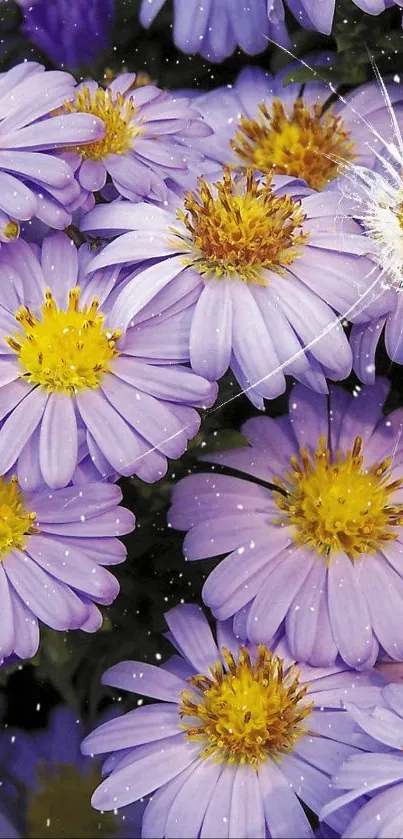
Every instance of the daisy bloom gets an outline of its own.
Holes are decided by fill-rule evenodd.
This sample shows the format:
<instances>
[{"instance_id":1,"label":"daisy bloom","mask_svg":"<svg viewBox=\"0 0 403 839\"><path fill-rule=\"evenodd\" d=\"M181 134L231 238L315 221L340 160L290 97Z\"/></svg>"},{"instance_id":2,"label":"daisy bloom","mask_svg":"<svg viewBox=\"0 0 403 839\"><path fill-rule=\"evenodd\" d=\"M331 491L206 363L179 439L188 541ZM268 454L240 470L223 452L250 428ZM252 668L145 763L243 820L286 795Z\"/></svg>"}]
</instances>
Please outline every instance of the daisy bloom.
<instances>
[{"instance_id":1,"label":"daisy bloom","mask_svg":"<svg viewBox=\"0 0 403 839\"><path fill-rule=\"evenodd\" d=\"M402 416L400 409L384 418L381 409L389 388L387 380L379 379L374 387L363 387L350 396L344 389L332 388L329 397L316 394L297 384L291 392L289 415L278 418L260 417L248 420L241 430L251 446L209 455L205 459L240 473L239 477L213 473L192 475L183 479L174 490L169 522L174 528L189 531L184 543L184 556L189 560L228 554L208 577L203 589L203 599L220 621L237 614L235 629L252 642L267 641L283 624L292 655L316 666L333 665L339 654L350 667L373 666L380 646L392 660L403 661L403 459L401 446Z\"/></svg>"},{"instance_id":2,"label":"daisy bloom","mask_svg":"<svg viewBox=\"0 0 403 839\"><path fill-rule=\"evenodd\" d=\"M373 383L375 376L375 356L378 343L384 330L386 351L393 362L403 363L403 343L402 324L403 302L402 297L403 281L403 142L397 122L397 117L390 103L390 112L396 118L395 127L396 140L385 147L378 159L375 170L371 171L363 167L353 166L345 170L345 192L349 194L351 211L360 223L367 238L367 247L383 272L385 283L395 289L393 305L388 313L365 324L354 325L351 334L351 343L354 359L354 369L361 380L366 383Z\"/></svg>"},{"instance_id":3,"label":"daisy bloom","mask_svg":"<svg viewBox=\"0 0 403 839\"><path fill-rule=\"evenodd\" d=\"M102 839L139 839L144 803L140 802L125 810L124 814L99 814L90 806L90 796L95 784L101 781L101 768L98 762L81 756L80 745L85 733L84 726L73 710L66 706L58 706L51 714L47 728L33 732L4 727L0 739L1 750L0 767L0 835L12 839L43 836L56 837L68 836L72 839L92 839L96 836Z\"/></svg>"},{"instance_id":4,"label":"daisy bloom","mask_svg":"<svg viewBox=\"0 0 403 839\"><path fill-rule=\"evenodd\" d=\"M122 497L120 488L111 483L88 483L80 488L74 487L53 491L24 492L16 477L0 478L0 601L2 618L0 628L0 656L2 660L14 653L21 658L30 658L36 653L39 643L38 619L53 629L65 631L80 628L90 632L96 631L102 625L102 616L96 604L110 605L118 594L119 585L114 576L102 566L122 562L126 557L125 547L114 537L131 532L134 526L134 516L130 511L118 505Z\"/></svg>"},{"instance_id":5,"label":"daisy bloom","mask_svg":"<svg viewBox=\"0 0 403 839\"><path fill-rule=\"evenodd\" d=\"M334 92L330 86L320 81L284 85L284 79L300 66L293 62L274 76L258 67L246 67L239 74L233 86L221 87L197 97L196 106L208 123L214 126L214 134L207 143L192 139L184 140L194 148L200 150L219 165L228 165L242 170L248 168L260 171L303 178L311 188L320 190L339 175L341 163L348 161L371 168L375 161L374 149L390 140L394 133L393 120L384 99L383 90L376 81L362 85L342 99L334 101ZM403 115L403 92L401 83L390 81L386 88L397 119ZM313 71L317 63L331 65L338 59L331 54L314 57L311 62Z\"/></svg>"},{"instance_id":6,"label":"daisy bloom","mask_svg":"<svg viewBox=\"0 0 403 839\"><path fill-rule=\"evenodd\" d=\"M258 54L266 49L271 39L284 45L289 43L282 0L211 0L201 3L197 0L174 0L174 20L173 33L175 45L185 53L199 53L208 60L220 62L233 53L237 46L250 55ZM142 0L140 11L140 22L147 29L154 20L164 4L166 0Z\"/></svg>"},{"instance_id":7,"label":"daisy bloom","mask_svg":"<svg viewBox=\"0 0 403 839\"><path fill-rule=\"evenodd\" d=\"M401 837L403 833L403 814L402 810L403 790L403 760L402 747L403 725L403 686L390 684L382 689L381 695L373 708L357 707L353 700L346 703L349 715L356 728L357 735L368 735L369 741L364 753L353 755L343 761L333 776L332 781L334 799L323 808L323 818L328 819L328 814L351 802L360 801L361 806L343 834L350 839L365 837L372 839L383 837Z\"/></svg>"},{"instance_id":8,"label":"daisy bloom","mask_svg":"<svg viewBox=\"0 0 403 839\"><path fill-rule=\"evenodd\" d=\"M116 191L133 202L146 198L161 202L167 199L166 180L184 177L189 171L189 162L195 166L201 157L176 141L178 137L185 138L189 136L204 137L212 133L212 129L205 123L193 104L182 98L177 98L152 85L145 85L133 90L136 78L136 73L123 73L112 81L106 89L89 80L78 87L74 98L65 105L68 113L91 115L102 122L104 127L104 137L90 144L75 144L62 153L74 170L83 189L91 193L103 189L109 174Z\"/></svg>"},{"instance_id":9,"label":"daisy bloom","mask_svg":"<svg viewBox=\"0 0 403 839\"><path fill-rule=\"evenodd\" d=\"M382 680L378 673L356 674L341 666L325 669L296 664L283 641L255 647L240 644L227 623L217 624L217 643L201 608L186 603L167 612L168 637L180 653L160 667L136 661L124 661L110 668L103 676L102 683L163 701L138 708L97 728L82 744L83 754L109 754L102 769L106 778L92 796L93 807L106 812L119 808L155 791L143 816L142 837L153 837L293 837L314 837L301 802L316 812L329 800L329 777L343 758L359 751L369 738L356 736L343 704L353 698L361 708L373 705L379 697ZM342 830L352 813L347 807L328 820L332 827Z\"/></svg>"},{"instance_id":10,"label":"daisy bloom","mask_svg":"<svg viewBox=\"0 0 403 839\"><path fill-rule=\"evenodd\" d=\"M19 3L24 9L24 22L21 29L32 42L42 50L55 65L64 66L74 69L89 65L110 47L111 34L114 15L114 0L73 0L52 0L51 4L46 0L23 0Z\"/></svg>"},{"instance_id":11,"label":"daisy bloom","mask_svg":"<svg viewBox=\"0 0 403 839\"><path fill-rule=\"evenodd\" d=\"M116 473L126 475L137 474L145 480L153 482L166 472L166 457L178 458L186 448L187 440L197 432L201 418L191 406L209 406L215 401L216 387L182 366L179 362L188 360L189 322L192 310L184 311L191 300L178 301L173 294L157 299L155 310L141 306L138 315L124 333L117 328L113 308L117 290L118 271L85 273L91 253L86 244L79 251L66 235L59 233L45 237L40 254L24 241L8 244L6 255L0 259L0 406L0 475L16 469L23 483L34 469L35 478L54 488L65 486L71 481L83 456L90 456L96 476L106 478Z\"/></svg>"},{"instance_id":12,"label":"daisy bloom","mask_svg":"<svg viewBox=\"0 0 403 839\"><path fill-rule=\"evenodd\" d=\"M290 373L317 390L327 392L326 376L340 380L350 373L352 360L351 351L338 315L360 321L385 312L391 304L388 294L379 295L378 270L364 254L368 246L358 224L342 218L342 195L335 189L319 194L307 188L304 183L279 176L255 181L251 173L237 181L227 168L221 180L211 185L202 176L197 190L187 193L175 210L119 202L94 208L82 220L82 229L110 236L125 229L131 231L116 238L89 264L91 269L118 264L141 263L139 270L120 296L116 309L122 328L135 314L139 299L148 301L163 287L183 288L183 294L192 285L198 298L190 328L190 357L193 370L211 380L219 379L230 366L240 385L258 407L263 407L263 399L277 397L285 388L285 373Z\"/></svg>"},{"instance_id":13,"label":"daisy bloom","mask_svg":"<svg viewBox=\"0 0 403 839\"><path fill-rule=\"evenodd\" d=\"M0 241L11 241L19 236L19 222L36 217L52 228L63 229L71 222L71 213L80 198L80 189L68 164L50 152L72 144L84 144L98 140L104 135L103 123L93 114L53 114L74 94L75 80L67 73L56 71L45 71L45 67L33 62L24 62L0 75Z\"/></svg>"}]
</instances>

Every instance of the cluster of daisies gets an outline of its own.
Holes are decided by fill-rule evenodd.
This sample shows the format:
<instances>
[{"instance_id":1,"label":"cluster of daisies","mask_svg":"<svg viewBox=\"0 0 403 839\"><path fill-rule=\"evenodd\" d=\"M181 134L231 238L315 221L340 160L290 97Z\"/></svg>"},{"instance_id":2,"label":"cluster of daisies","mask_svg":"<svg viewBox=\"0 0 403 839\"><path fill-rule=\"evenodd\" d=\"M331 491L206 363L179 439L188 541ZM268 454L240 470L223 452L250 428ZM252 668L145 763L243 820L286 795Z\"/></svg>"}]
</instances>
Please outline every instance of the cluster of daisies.
<instances>
[{"instance_id":1,"label":"cluster of daisies","mask_svg":"<svg viewBox=\"0 0 403 839\"><path fill-rule=\"evenodd\" d=\"M168 637L176 651L161 667L134 661L119 662L103 675L104 684L157 700L121 716L111 715L77 747L83 733L74 720L55 717L50 730L36 745L2 734L0 828L6 836L37 836L66 810L72 835L74 819L65 790L74 790L77 819L88 813L90 836L132 836L140 823L143 838L312 837L320 821L326 836L403 837L403 686L385 683L385 672L403 659L403 409L383 415L389 382L376 376L375 353L382 332L390 359L403 364L401 283L403 274L403 146L399 126L403 112L403 89L398 79L370 83L335 101L322 81L283 86L290 67L274 76L255 68L244 69L231 87L189 97L138 83L134 73L124 73L105 86L25 62L0 77L0 658L30 659L38 650L41 622L55 630L96 632L102 626L102 608L118 596L118 583L110 568L126 559L121 537L134 529L134 515L122 505L117 479L134 475L150 484L165 476L169 459L179 459L200 427L200 410L216 404L219 380L229 371L257 410L285 391L288 375L293 377L288 413L275 419L257 414L242 427L245 446L204 456L199 470L175 486L168 524L185 533L183 548L187 561L221 557L203 585L202 597L217 623L213 629L201 607L185 603L167 612ZM332 13L333 3L289 3L318 26L313 7ZM352 394L338 384L354 369L361 383ZM25 828L19 824L21 786L29 790ZM37 756L51 750L56 762L44 771ZM153 16L163 4L144 0L143 15ZM282 4L269 3L269 19L282 14ZM360 3L375 14L386 4ZM218 6L205 1L206 21Z\"/></svg>"}]
</instances>

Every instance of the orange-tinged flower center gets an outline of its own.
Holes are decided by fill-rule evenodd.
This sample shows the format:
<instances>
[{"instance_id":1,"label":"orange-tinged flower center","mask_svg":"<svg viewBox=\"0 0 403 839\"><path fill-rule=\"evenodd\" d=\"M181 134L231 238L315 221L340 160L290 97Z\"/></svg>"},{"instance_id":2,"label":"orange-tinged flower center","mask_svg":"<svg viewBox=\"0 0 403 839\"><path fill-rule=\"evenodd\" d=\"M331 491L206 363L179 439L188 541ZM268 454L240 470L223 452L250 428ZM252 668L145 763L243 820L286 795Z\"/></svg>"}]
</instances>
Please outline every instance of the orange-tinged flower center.
<instances>
[{"instance_id":1,"label":"orange-tinged flower center","mask_svg":"<svg viewBox=\"0 0 403 839\"><path fill-rule=\"evenodd\" d=\"M250 167L266 173L272 172L305 179L309 186L319 190L338 175L340 161L352 160L354 144L341 118L334 115L331 108L324 112L322 106L317 104L311 109L305 105L302 99L296 100L291 111L287 113L280 99L274 99L270 112L264 103L259 104L259 113L256 119L250 119L244 116L240 118L239 126L231 145L243 167Z\"/></svg>"},{"instance_id":2,"label":"orange-tinged flower center","mask_svg":"<svg viewBox=\"0 0 403 839\"><path fill-rule=\"evenodd\" d=\"M238 183L227 168L222 180L210 186L201 176L198 191L185 193L185 211L178 211L178 217L185 227L185 234L172 228L175 238L172 242L173 247L177 247L179 238L181 243L190 253L183 262L192 266L207 279L214 277L237 277L248 283L267 284L265 270L280 272L294 261L308 239L308 234L301 231L305 217L299 202L288 196L277 196L274 192L270 175L262 182L255 180L251 171Z\"/></svg>"},{"instance_id":3,"label":"orange-tinged flower center","mask_svg":"<svg viewBox=\"0 0 403 839\"><path fill-rule=\"evenodd\" d=\"M212 667L209 675L198 675L188 680L195 690L182 691L180 710L181 717L186 720L184 726L190 739L200 741L203 747L202 757L206 758L213 755L216 760L232 763L249 764L255 767L269 757L277 761L281 754L292 750L295 743L306 731L302 723L312 709L312 704L304 700L308 685L300 686L298 673L293 666L284 674L283 662L263 645L259 645L255 663L252 663L248 650L242 646L237 662L229 651L224 648L222 652L226 670L220 662Z\"/></svg>"}]
</instances>

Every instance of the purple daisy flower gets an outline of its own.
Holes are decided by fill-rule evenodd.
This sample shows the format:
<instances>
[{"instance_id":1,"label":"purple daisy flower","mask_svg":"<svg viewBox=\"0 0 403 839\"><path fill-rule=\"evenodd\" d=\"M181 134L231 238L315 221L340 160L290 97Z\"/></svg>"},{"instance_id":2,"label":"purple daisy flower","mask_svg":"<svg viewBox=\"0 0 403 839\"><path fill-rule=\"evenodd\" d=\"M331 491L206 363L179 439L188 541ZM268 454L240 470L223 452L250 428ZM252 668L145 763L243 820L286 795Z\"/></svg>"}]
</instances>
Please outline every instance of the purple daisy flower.
<instances>
[{"instance_id":1,"label":"purple daisy flower","mask_svg":"<svg viewBox=\"0 0 403 839\"><path fill-rule=\"evenodd\" d=\"M64 153L64 157L75 171L82 188L91 193L104 188L108 174L118 193L135 202L147 198L160 202L166 201L168 193L166 179L179 180L188 174L190 165L196 166L202 158L200 154L190 151L176 140L190 136L204 137L212 133L212 129L206 124L192 103L183 98L176 98L151 84L134 89L136 73L120 74L105 90L93 81L87 81L78 87L75 96L67 106L70 113L91 115L104 125L105 133L103 137L90 144L81 145L77 143Z\"/></svg>"},{"instance_id":2,"label":"purple daisy flower","mask_svg":"<svg viewBox=\"0 0 403 839\"><path fill-rule=\"evenodd\" d=\"M363 708L350 701L347 704L348 712L358 735L367 735L369 739L368 746L364 747L365 753L353 755L343 761L333 776L332 782L335 799L323 808L323 818L327 819L329 813L357 800L361 800L361 806L343 834L350 839L361 837L372 839L383 837L401 837L403 833L403 757L402 750L403 728L403 685L389 685L382 689L380 698L373 708ZM340 790L345 790L344 794L340 794Z\"/></svg>"},{"instance_id":3,"label":"purple daisy flower","mask_svg":"<svg viewBox=\"0 0 403 839\"><path fill-rule=\"evenodd\" d=\"M303 178L313 189L321 189L339 174L340 164L346 161L371 168L375 163L375 148L388 142L394 137L394 127L389 108L385 104L383 91L377 82L370 82L357 88L342 100L328 104L333 94L329 86L319 80L304 84L296 83L283 86L283 79L299 66L293 63L274 75L255 67L247 67L241 71L232 87L221 87L196 97L197 108L209 124L214 125L214 134L207 143L191 139L184 141L197 150L203 151L214 163L243 169L250 168L267 174L271 172ZM397 120L403 116L403 89L400 83L390 81L386 87ZM337 62L337 56L329 55L313 57L312 64Z\"/></svg>"},{"instance_id":4,"label":"purple daisy flower","mask_svg":"<svg viewBox=\"0 0 403 839\"><path fill-rule=\"evenodd\" d=\"M104 135L103 123L92 114L53 114L74 94L75 80L69 74L58 71L45 71L43 66L32 62L25 62L0 75L0 241L14 240L19 234L19 222L36 217L53 228L62 229L71 222L71 212L80 200L80 189L68 164L57 156L48 152L73 144L85 144L99 139Z\"/></svg>"},{"instance_id":5,"label":"purple daisy flower","mask_svg":"<svg viewBox=\"0 0 403 839\"><path fill-rule=\"evenodd\" d=\"M141 304L124 333L117 328L115 313L119 289L124 287L117 270L86 273L92 251L85 245L79 251L67 236L57 232L45 238L40 252L23 241L9 244L0 258L0 403L0 474L16 470L24 487L31 475L51 487L63 487L72 480L78 463L86 456L92 460L94 474L104 478L116 473L126 475L135 473L145 480L153 482L166 473L167 457L179 458L200 425L199 415L191 406L210 406L215 400L217 388L179 363L188 360L189 325L192 314L192 289L184 296L169 292L158 296L151 307Z\"/></svg>"},{"instance_id":6,"label":"purple daisy flower","mask_svg":"<svg viewBox=\"0 0 403 839\"><path fill-rule=\"evenodd\" d=\"M359 752L369 742L366 735L355 735L343 703L353 698L361 708L371 706L378 700L383 679L375 672L356 675L342 666L324 669L295 664L283 640L256 647L241 646L226 622L217 625L217 644L203 612L195 605L181 605L167 612L168 638L180 653L160 667L136 661L125 661L110 668L103 676L103 683L163 701L142 706L97 728L82 744L83 754L109 754L102 769L106 778L91 797L94 808L108 812L156 791L144 812L142 838L153 837L306 837L314 836L300 801L317 813L329 797L329 777L343 758ZM330 826L342 831L352 814L349 807L329 818Z\"/></svg>"},{"instance_id":7,"label":"purple daisy flower","mask_svg":"<svg viewBox=\"0 0 403 839\"><path fill-rule=\"evenodd\" d=\"M296 385L290 396L290 414L276 419L261 417L248 420L241 430L251 446L205 456L210 462L239 471L240 478L220 474L197 474L184 478L175 488L168 522L177 529L189 531L184 543L184 554L189 561L229 553L212 572L203 587L203 599L220 621L235 615L235 630L252 642L267 641L283 624L292 655L315 666L333 665L339 654L350 667L372 667L380 646L391 659L403 661L403 450L401 446L402 416L400 409L384 418L381 409L389 388L387 380L379 379L374 387L358 388L352 397L344 389L332 388L329 399Z\"/></svg>"},{"instance_id":8,"label":"purple daisy flower","mask_svg":"<svg viewBox=\"0 0 403 839\"><path fill-rule=\"evenodd\" d=\"M393 293L380 295L378 278L380 271L365 255L367 243L359 225L352 220L342 218L342 196L335 188L318 194L302 182L282 176L254 181L250 171L245 179L235 180L227 168L221 181L210 185L201 177L198 190L185 193L184 200L178 198L176 209L151 208L148 204L131 205L124 201L96 207L82 220L82 229L110 236L129 230L105 247L90 264L91 269L117 264L142 263L133 280L120 295L115 311L122 329L136 313L139 299L149 302L160 288L183 289L184 295L191 285L198 299L190 327L190 360L195 372L213 381L223 375L230 366L240 385L257 407L263 408L263 399L277 397L285 388L285 373L289 373L320 392L327 392L326 378L343 379L351 371L352 355L339 315L354 321L368 320L387 311L393 301Z\"/></svg>"},{"instance_id":9,"label":"purple daisy flower","mask_svg":"<svg viewBox=\"0 0 403 839\"><path fill-rule=\"evenodd\" d=\"M197 0L174 0L174 40L176 47L185 53L199 53L208 60L220 62L233 53L237 46L251 56L265 51L271 39L285 46L290 44L285 23L285 15L282 0L211 0L201 3ZM140 11L140 21L145 28L149 27L164 4L166 0L142 0Z\"/></svg>"},{"instance_id":10,"label":"purple daisy flower","mask_svg":"<svg viewBox=\"0 0 403 839\"><path fill-rule=\"evenodd\" d=\"M334 15L336 4L336 0L285 0L293 14L303 28L315 29L324 34L330 34L332 29ZM367 14L377 15L394 5L402 6L401 0L352 0L355 6Z\"/></svg>"},{"instance_id":11,"label":"purple daisy flower","mask_svg":"<svg viewBox=\"0 0 403 839\"><path fill-rule=\"evenodd\" d=\"M55 65L64 66L74 69L89 65L110 46L114 12L114 0L73 0L52 0L52 4L45 0L35 0L34 2L23 0L24 18L22 30L32 42L42 50Z\"/></svg>"},{"instance_id":12,"label":"purple daisy flower","mask_svg":"<svg viewBox=\"0 0 403 839\"><path fill-rule=\"evenodd\" d=\"M0 656L2 660L14 653L21 658L30 658L37 652L39 641L39 620L56 630L82 629L93 633L102 625L102 616L95 603L109 605L118 594L119 584L113 575L102 566L124 562L126 550L116 537L130 532L134 526L134 516L128 509L118 506L122 496L120 488L113 484L99 482L53 491L24 492L15 477L0 479L1 518L0 525L0 603L2 618L0 626Z\"/></svg>"},{"instance_id":13,"label":"purple daisy flower","mask_svg":"<svg viewBox=\"0 0 403 839\"><path fill-rule=\"evenodd\" d=\"M0 737L1 750L0 767L0 836L15 839L34 836L67 837L74 839L92 839L96 836L105 839L139 839L145 802L140 802L125 810L124 814L117 813L99 814L90 806L90 797L95 784L101 781L101 768L98 762L81 756L80 745L86 729L71 708L62 705L52 712L47 729L30 733L14 729L4 729Z\"/></svg>"}]
</instances>

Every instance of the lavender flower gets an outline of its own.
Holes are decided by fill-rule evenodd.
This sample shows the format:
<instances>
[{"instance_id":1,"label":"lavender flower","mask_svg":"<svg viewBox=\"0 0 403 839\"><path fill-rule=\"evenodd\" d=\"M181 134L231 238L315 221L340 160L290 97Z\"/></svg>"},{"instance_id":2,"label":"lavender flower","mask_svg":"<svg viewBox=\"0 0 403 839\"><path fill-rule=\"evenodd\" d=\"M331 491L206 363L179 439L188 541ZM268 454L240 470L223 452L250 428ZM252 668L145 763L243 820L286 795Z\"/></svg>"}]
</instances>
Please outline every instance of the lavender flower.
<instances>
[{"instance_id":1,"label":"lavender flower","mask_svg":"<svg viewBox=\"0 0 403 839\"><path fill-rule=\"evenodd\" d=\"M0 241L11 241L19 235L19 222L36 217L51 227L62 229L70 223L72 211L80 200L80 189L74 178L72 171L65 161L48 152L68 145L86 143L101 139L104 129L102 122L91 114L54 114L73 94L75 81L69 74L58 71L44 71L44 67L33 62L25 62L0 75Z\"/></svg>"},{"instance_id":2,"label":"lavender flower","mask_svg":"<svg viewBox=\"0 0 403 839\"><path fill-rule=\"evenodd\" d=\"M330 34L332 28L335 9L336 5L335 0L285 0L290 9L297 20L303 27L315 29L324 34ZM352 0L355 6L367 14L376 15L380 14L387 8L393 5L401 6L401 0Z\"/></svg>"},{"instance_id":3,"label":"lavender flower","mask_svg":"<svg viewBox=\"0 0 403 839\"><path fill-rule=\"evenodd\" d=\"M160 667L128 660L112 667L103 675L103 683L163 701L141 707L98 728L83 741L83 754L108 754L102 773L108 775L92 796L94 808L111 812L155 791L143 816L142 837L151 837L264 837L269 836L314 837L300 801L317 813L329 797L329 777L342 758L357 753L368 741L367 735L355 735L343 703L353 698L364 709L378 700L380 677L377 673L355 674L342 666L317 670L293 662L284 641L274 642L271 648L241 646L226 622L217 625L217 644L201 609L194 605L181 605L167 612L168 637L180 653ZM342 831L352 814L349 807L329 819L330 826Z\"/></svg>"},{"instance_id":4,"label":"lavender flower","mask_svg":"<svg viewBox=\"0 0 403 839\"><path fill-rule=\"evenodd\" d=\"M261 417L248 420L241 430L251 446L206 456L209 461L245 473L237 477L211 473L186 477L175 487L169 521L177 529L189 531L183 546L188 561L228 553L209 576L203 588L203 599L220 621L235 615L234 629L252 642L267 641L283 624L292 655L315 666L332 666L339 654L350 667L372 667L380 646L392 660L403 660L403 449L400 442L402 427L401 410L383 418L382 407L390 383L380 378L374 387L358 388L352 397L344 389L332 388L329 399L296 385L291 394L289 415L276 419Z\"/></svg>"},{"instance_id":5,"label":"lavender flower","mask_svg":"<svg viewBox=\"0 0 403 839\"><path fill-rule=\"evenodd\" d=\"M200 161L201 155L180 145L176 140L187 136L204 137L211 134L211 129L203 120L193 105L183 98L176 98L151 84L132 90L137 74L127 73L118 76L105 90L92 81L85 82L77 88L75 98L66 107L71 113L91 115L103 123L105 132L102 138L89 145L76 144L63 155L77 174L81 186L90 193L104 188L108 174L117 192L134 202L146 198L160 202L166 200L168 192L165 180L182 178L189 172L189 164L194 166Z\"/></svg>"},{"instance_id":6,"label":"lavender flower","mask_svg":"<svg viewBox=\"0 0 403 839\"><path fill-rule=\"evenodd\" d=\"M0 835L11 839L47 835L54 837L70 836L74 839L92 839L96 836L102 839L139 839L144 803L140 802L125 810L124 817L120 814L98 814L90 807L90 796L95 784L101 780L100 763L83 757L80 751L80 743L85 733L85 728L72 709L62 705L52 712L47 729L36 733L4 728L0 738L1 749L0 768Z\"/></svg>"},{"instance_id":7,"label":"lavender flower","mask_svg":"<svg viewBox=\"0 0 403 839\"><path fill-rule=\"evenodd\" d=\"M346 829L343 836L353 839L364 836L369 838L402 836L403 827L402 804L403 788L403 762L402 747L403 725L403 686L390 684L382 689L381 696L374 707L364 709L353 702L347 702L348 712L359 736L368 736L368 743L364 753L353 755L344 760L333 776L332 780L334 799L323 808L323 818L327 819L330 813L350 802L360 801L361 806ZM341 789L347 791L340 794Z\"/></svg>"},{"instance_id":8,"label":"lavender flower","mask_svg":"<svg viewBox=\"0 0 403 839\"><path fill-rule=\"evenodd\" d=\"M183 300L171 292L160 295L148 309L141 302L137 314L123 334L117 327L114 313L118 291L125 286L116 270L85 274L92 253L86 245L78 251L66 235L58 233L45 237L39 259L35 247L21 241L8 245L6 255L0 257L1 286L0 291L0 416L3 421L0 431L0 475L16 468L24 487L33 474L51 487L63 487L71 481L84 454L91 459L94 479L116 473L130 475L134 473L151 482L162 476L167 468L166 456L178 458L200 425L199 415L190 406L212 405L217 387L179 365L188 360L189 324L192 314L192 292Z\"/></svg>"},{"instance_id":9,"label":"lavender flower","mask_svg":"<svg viewBox=\"0 0 403 839\"><path fill-rule=\"evenodd\" d=\"M219 165L227 164L242 170L250 168L267 174L271 172L303 178L313 189L321 189L338 175L342 164L348 161L358 165L372 168L375 162L375 151L393 138L395 133L392 116L384 100L384 93L378 82L370 82L357 88L341 100L331 103L332 92L330 86L318 80L306 83L301 90L301 83L283 85L284 79L299 66L293 62L274 76L256 67L247 67L241 71L232 87L220 87L196 98L197 107L208 123L214 126L214 134L207 143L191 138L185 141L194 149L202 151L212 161ZM386 87L390 101L394 106L394 116L399 121L403 112L403 93L401 84L390 80ZM338 58L331 54L312 58L312 68L317 63L333 64Z\"/></svg>"},{"instance_id":10,"label":"lavender flower","mask_svg":"<svg viewBox=\"0 0 403 839\"><path fill-rule=\"evenodd\" d=\"M110 46L111 34L114 15L114 0L73 0L54 0L50 3L46 0L35 0L31 3L24 0L20 4L24 9L24 21L22 29L32 42L42 50L55 65L66 66L74 70L89 65Z\"/></svg>"},{"instance_id":11,"label":"lavender flower","mask_svg":"<svg viewBox=\"0 0 403 839\"><path fill-rule=\"evenodd\" d=\"M102 616L96 604L110 604L116 597L119 589L118 580L103 567L124 561L126 550L115 537L130 532L134 525L134 517L130 511L118 506L122 496L120 489L113 484L98 482L54 491L25 492L15 477L0 479L0 601L2 618L0 628L0 656L2 660L14 653L21 658L30 658L36 653L39 643L39 620L56 630L83 629L90 632L97 631L102 623Z\"/></svg>"},{"instance_id":12,"label":"lavender flower","mask_svg":"<svg viewBox=\"0 0 403 839\"><path fill-rule=\"evenodd\" d=\"M251 56L266 50L270 39L287 46L289 43L282 0L248 0L208 0L202 4L197 0L175 0L174 11L174 42L179 49L186 53L200 52L207 60L219 62L231 55L237 46ZM164 4L165 0L142 0L140 11L140 21L145 28L149 27Z\"/></svg>"},{"instance_id":13,"label":"lavender flower","mask_svg":"<svg viewBox=\"0 0 403 839\"><path fill-rule=\"evenodd\" d=\"M380 271L364 254L368 246L359 226L351 219L343 220L342 196L335 188L318 194L299 181L282 176L259 181L250 175L238 181L225 169L223 179L211 186L201 177L198 191L186 192L184 201L177 200L176 209L151 208L146 203L133 206L124 201L94 208L82 221L82 229L110 236L129 230L109 244L90 264L90 269L119 264L140 264L135 276L121 294L115 310L122 329L136 313L139 300L150 301L160 288L169 288L178 295L187 293L190 286L198 299L190 328L190 359L194 371L212 380L218 379L230 366L239 383L257 407L263 407L263 399L277 397L285 388L285 373L289 373L318 391L327 392L326 376L341 380L351 371L351 351L338 315L359 322L384 314L393 303L393 293L380 295L378 278Z\"/></svg>"}]
</instances>

